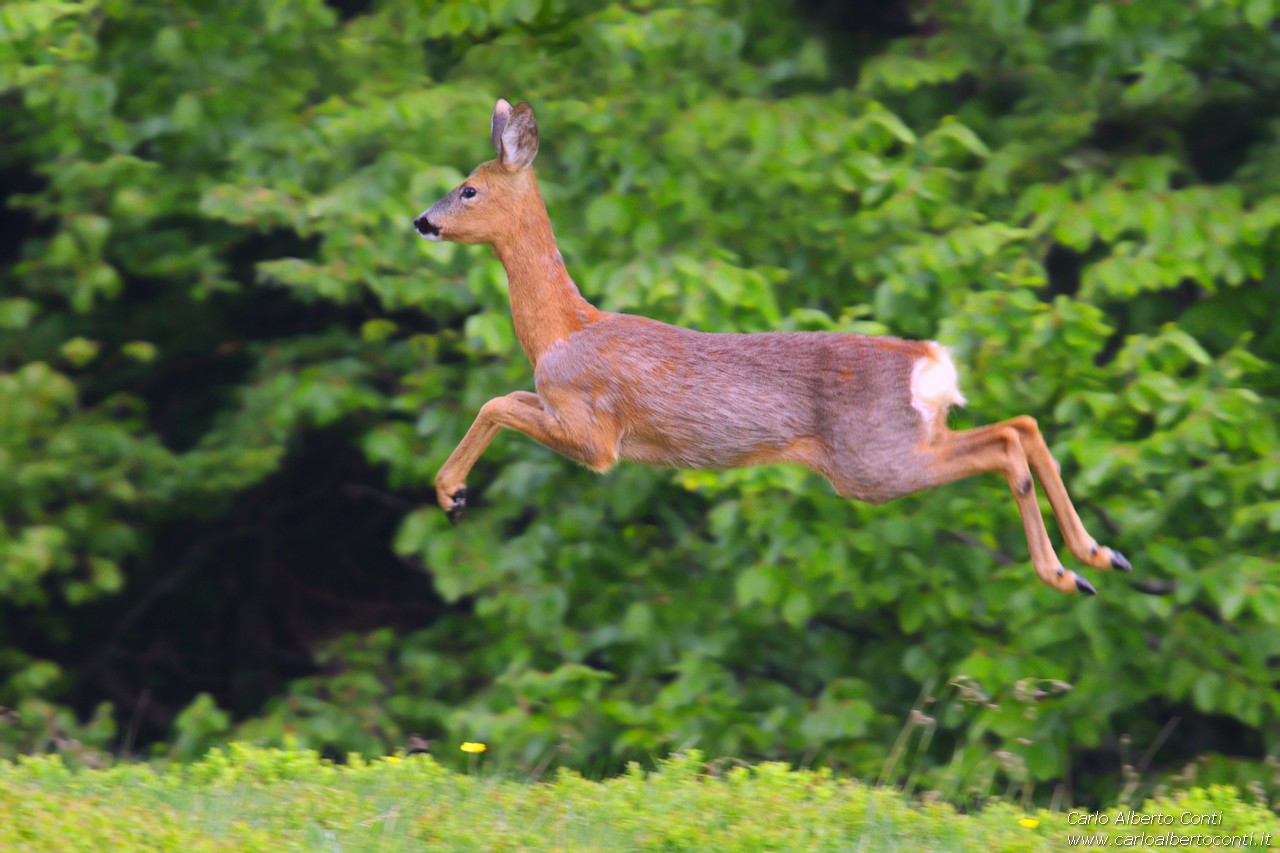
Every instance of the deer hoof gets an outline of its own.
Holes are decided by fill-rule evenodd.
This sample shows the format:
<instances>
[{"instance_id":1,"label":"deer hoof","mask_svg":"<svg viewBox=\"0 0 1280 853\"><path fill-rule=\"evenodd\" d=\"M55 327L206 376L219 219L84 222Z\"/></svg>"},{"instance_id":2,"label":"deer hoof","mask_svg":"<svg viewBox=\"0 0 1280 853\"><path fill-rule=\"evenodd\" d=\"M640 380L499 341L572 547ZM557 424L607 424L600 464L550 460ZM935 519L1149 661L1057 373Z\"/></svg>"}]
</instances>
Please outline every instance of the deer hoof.
<instances>
[{"instance_id":1,"label":"deer hoof","mask_svg":"<svg viewBox=\"0 0 1280 853\"><path fill-rule=\"evenodd\" d=\"M1132 572L1132 567L1129 561L1121 554L1113 549L1111 549L1110 558L1110 564L1114 569L1126 572Z\"/></svg>"},{"instance_id":2,"label":"deer hoof","mask_svg":"<svg viewBox=\"0 0 1280 853\"><path fill-rule=\"evenodd\" d=\"M466 501L467 489L464 487L455 491L450 497L452 503L451 507L447 510L447 515L451 524L456 526L461 517L466 506Z\"/></svg>"},{"instance_id":3,"label":"deer hoof","mask_svg":"<svg viewBox=\"0 0 1280 853\"><path fill-rule=\"evenodd\" d=\"M1074 577L1075 586L1079 592L1089 595L1096 595L1097 591L1089 582L1078 576Z\"/></svg>"}]
</instances>

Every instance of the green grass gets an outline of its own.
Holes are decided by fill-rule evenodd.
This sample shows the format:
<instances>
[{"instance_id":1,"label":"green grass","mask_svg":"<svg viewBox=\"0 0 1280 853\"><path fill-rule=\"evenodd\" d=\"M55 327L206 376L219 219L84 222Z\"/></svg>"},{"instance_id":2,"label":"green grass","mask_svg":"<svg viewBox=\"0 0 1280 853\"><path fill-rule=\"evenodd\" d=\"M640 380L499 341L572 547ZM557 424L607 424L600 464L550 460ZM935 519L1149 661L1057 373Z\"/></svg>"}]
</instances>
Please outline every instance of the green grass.
<instances>
[{"instance_id":1,"label":"green grass","mask_svg":"<svg viewBox=\"0 0 1280 853\"><path fill-rule=\"evenodd\" d=\"M651 774L639 770L597 783L567 772L537 783L449 771L425 755L336 765L311 753L234 746L190 765L122 765L103 770L71 770L56 756L0 764L0 849L17 851L128 850L199 851L307 850L326 851L440 850L445 851L910 851L1055 851L1069 849L1068 834L1080 832L1063 812L1027 815L1006 802L995 802L973 815L958 814L948 805L916 802L893 791L835 778L824 771L796 771L778 763L716 771L695 756L667 759ZM1244 802L1232 788L1209 788L1145 803L1140 812L1169 816L1174 825L1144 831L1251 835L1259 844L1267 832L1280 837L1280 818L1267 808ZM1221 815L1221 823L1208 828L1181 825L1184 815ZM1118 837L1137 830L1115 824L1113 811L1110 825L1086 829Z\"/></svg>"}]
</instances>

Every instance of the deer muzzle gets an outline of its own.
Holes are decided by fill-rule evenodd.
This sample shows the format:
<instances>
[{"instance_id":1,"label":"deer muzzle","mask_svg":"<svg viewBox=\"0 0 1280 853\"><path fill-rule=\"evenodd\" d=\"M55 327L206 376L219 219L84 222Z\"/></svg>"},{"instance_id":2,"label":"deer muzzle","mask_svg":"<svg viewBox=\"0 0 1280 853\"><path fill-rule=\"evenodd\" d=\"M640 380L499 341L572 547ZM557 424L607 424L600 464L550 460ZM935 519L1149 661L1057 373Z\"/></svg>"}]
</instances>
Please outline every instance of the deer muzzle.
<instances>
[{"instance_id":1,"label":"deer muzzle","mask_svg":"<svg viewBox=\"0 0 1280 853\"><path fill-rule=\"evenodd\" d=\"M430 222L427 213L423 213L414 220L414 226L418 233L426 239L434 241L440 240L440 228Z\"/></svg>"}]
</instances>

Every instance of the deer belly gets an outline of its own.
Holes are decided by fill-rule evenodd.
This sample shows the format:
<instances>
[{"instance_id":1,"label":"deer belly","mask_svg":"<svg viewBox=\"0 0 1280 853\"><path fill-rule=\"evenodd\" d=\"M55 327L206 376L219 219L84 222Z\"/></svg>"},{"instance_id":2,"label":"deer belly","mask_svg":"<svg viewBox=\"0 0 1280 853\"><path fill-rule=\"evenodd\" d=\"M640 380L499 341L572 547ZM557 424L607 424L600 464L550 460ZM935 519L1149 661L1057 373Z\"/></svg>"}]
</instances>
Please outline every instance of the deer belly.
<instances>
[{"instance_id":1,"label":"deer belly","mask_svg":"<svg viewBox=\"0 0 1280 853\"><path fill-rule=\"evenodd\" d=\"M634 462L671 467L706 469L721 469L793 459L800 455L807 458L821 442L788 419L771 422L755 410L745 417L733 417L737 413L722 411L706 411L699 407L692 411L645 412L649 417L636 418L621 438L618 451L621 458Z\"/></svg>"}]
</instances>

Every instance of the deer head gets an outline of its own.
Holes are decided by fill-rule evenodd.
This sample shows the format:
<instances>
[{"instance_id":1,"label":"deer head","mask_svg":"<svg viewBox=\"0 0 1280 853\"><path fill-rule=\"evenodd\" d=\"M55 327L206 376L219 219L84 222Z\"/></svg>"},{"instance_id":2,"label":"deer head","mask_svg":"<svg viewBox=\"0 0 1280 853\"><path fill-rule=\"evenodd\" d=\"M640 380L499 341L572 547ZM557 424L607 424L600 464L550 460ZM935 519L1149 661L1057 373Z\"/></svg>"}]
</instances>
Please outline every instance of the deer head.
<instances>
[{"instance_id":1,"label":"deer head","mask_svg":"<svg viewBox=\"0 0 1280 853\"><path fill-rule=\"evenodd\" d=\"M520 227L523 219L522 212L535 200L539 209L543 206L530 167L537 153L539 141L536 120L532 108L524 100L513 107L504 99L498 99L492 116L491 137L497 157L476 167L468 178L414 220L414 227L425 240L494 245Z\"/></svg>"}]
</instances>

